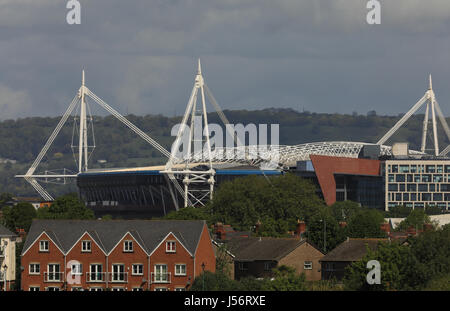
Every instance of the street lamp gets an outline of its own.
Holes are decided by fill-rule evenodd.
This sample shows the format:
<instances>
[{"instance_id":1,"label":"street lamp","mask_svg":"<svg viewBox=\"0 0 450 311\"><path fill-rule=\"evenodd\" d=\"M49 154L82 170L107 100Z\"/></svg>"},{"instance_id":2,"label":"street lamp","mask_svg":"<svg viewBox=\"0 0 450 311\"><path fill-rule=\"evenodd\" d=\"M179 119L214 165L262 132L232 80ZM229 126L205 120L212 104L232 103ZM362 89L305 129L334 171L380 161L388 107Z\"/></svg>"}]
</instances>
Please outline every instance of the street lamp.
<instances>
[{"instance_id":1,"label":"street lamp","mask_svg":"<svg viewBox=\"0 0 450 311\"><path fill-rule=\"evenodd\" d=\"M326 253L326 219L324 219L326 218L322 219L319 221L324 223L324 253Z\"/></svg>"}]
</instances>

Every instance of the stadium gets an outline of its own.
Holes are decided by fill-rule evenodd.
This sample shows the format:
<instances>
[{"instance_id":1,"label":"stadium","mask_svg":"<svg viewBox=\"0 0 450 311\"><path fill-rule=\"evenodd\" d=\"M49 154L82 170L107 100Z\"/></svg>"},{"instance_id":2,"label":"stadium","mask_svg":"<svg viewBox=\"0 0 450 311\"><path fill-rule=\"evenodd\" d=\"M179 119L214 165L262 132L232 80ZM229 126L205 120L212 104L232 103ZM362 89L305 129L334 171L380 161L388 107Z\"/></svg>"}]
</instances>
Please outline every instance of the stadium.
<instances>
[{"instance_id":1,"label":"stadium","mask_svg":"<svg viewBox=\"0 0 450 311\"><path fill-rule=\"evenodd\" d=\"M245 139L245 134L229 133L237 145L232 147L211 147L210 135L200 136L200 142L193 133L200 120L201 132L211 133L208 128L206 97L216 111L227 130L230 123L204 81L199 60L194 84L187 107L170 152L107 104L85 86L83 71L81 87L60 122L33 164L25 175L17 176L25 178L48 202L53 199L38 182L74 178L78 187L80 197L99 217L106 214L123 218L146 218L162 216L171 211L190 206L203 206L213 197L213 193L223 182L244 176L255 175L264 177L280 175L290 171L317 184L317 193L329 206L337 201L351 200L371 208L387 209L400 205L416 208L436 206L448 212L450 197L450 159L446 156L450 149L450 145L440 151L438 143L436 114L450 142L450 130L434 94L430 75L428 91L377 143L339 141L306 143L298 145L243 144L240 140ZM89 97L168 158L165 165L145 167L114 169L88 169L89 147L85 98ZM78 154L78 173L69 174L34 174L35 170L55 138L75 107L80 107ZM427 107L423 124L421 151L410 150L407 143L396 143L391 146L385 144L405 122L422 107ZM187 150L184 156L177 156L182 143ZM433 140L433 149L427 149L427 136ZM198 142L202 146L200 154L194 147ZM430 123L433 132L427 130ZM198 97L202 103L197 104Z\"/></svg>"}]
</instances>

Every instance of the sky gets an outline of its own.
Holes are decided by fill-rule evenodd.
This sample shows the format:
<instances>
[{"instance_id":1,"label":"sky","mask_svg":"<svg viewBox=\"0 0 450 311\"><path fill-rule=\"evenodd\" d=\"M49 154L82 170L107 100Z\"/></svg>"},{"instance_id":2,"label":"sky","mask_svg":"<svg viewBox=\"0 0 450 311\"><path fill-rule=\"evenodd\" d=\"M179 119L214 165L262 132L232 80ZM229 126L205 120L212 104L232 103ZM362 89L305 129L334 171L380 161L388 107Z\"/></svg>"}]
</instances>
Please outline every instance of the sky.
<instances>
[{"instance_id":1,"label":"sky","mask_svg":"<svg viewBox=\"0 0 450 311\"><path fill-rule=\"evenodd\" d=\"M450 0L381 0L381 25L370 25L366 22L367 0L85 0L81 0L81 25L69 25L66 21L68 0L0 0L0 120L37 116L53 116L62 115L80 86L82 69L86 70L86 81L88 88L123 114L149 114L180 115L184 112L194 81L197 59L201 58L203 74L206 82L223 109L239 109L290 108L322 113L366 113L373 109L380 115L396 115L404 113L422 97L427 88L428 75L432 73L434 90L444 113L450 116Z\"/></svg>"}]
</instances>

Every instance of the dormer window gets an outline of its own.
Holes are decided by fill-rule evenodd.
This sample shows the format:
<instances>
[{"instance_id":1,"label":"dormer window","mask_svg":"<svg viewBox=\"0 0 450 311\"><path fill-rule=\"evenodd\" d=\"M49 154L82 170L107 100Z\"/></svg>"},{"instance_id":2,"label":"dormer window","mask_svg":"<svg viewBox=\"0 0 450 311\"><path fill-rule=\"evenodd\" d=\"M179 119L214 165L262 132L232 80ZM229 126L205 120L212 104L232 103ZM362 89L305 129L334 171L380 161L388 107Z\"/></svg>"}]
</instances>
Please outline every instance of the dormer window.
<instances>
[{"instance_id":1,"label":"dormer window","mask_svg":"<svg viewBox=\"0 0 450 311\"><path fill-rule=\"evenodd\" d=\"M40 241L39 246L39 251L42 252L48 252L49 250L49 241L45 240L41 240L43 241Z\"/></svg>"},{"instance_id":2,"label":"dormer window","mask_svg":"<svg viewBox=\"0 0 450 311\"><path fill-rule=\"evenodd\" d=\"M133 241L124 241L124 252L133 252Z\"/></svg>"},{"instance_id":3,"label":"dormer window","mask_svg":"<svg viewBox=\"0 0 450 311\"><path fill-rule=\"evenodd\" d=\"M166 252L175 253L176 251L176 242L174 241L167 241L166 244Z\"/></svg>"}]
</instances>

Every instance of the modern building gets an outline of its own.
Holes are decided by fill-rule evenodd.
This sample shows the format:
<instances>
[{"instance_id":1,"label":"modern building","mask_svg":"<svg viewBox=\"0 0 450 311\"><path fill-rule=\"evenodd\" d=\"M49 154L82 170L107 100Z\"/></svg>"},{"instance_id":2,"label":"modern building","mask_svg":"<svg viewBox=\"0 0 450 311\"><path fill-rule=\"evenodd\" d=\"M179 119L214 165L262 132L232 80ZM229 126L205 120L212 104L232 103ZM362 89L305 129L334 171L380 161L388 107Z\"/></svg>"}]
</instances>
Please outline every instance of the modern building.
<instances>
[{"instance_id":1,"label":"modern building","mask_svg":"<svg viewBox=\"0 0 450 311\"><path fill-rule=\"evenodd\" d=\"M386 243L390 241L386 239L367 238L365 239L353 238L347 238L347 240L343 242L319 260L321 265L321 276L322 280L329 280L334 279L340 282L344 278L346 267L357 261L361 260L367 253L367 247L372 250L376 250L379 242Z\"/></svg>"},{"instance_id":2,"label":"modern building","mask_svg":"<svg viewBox=\"0 0 450 311\"><path fill-rule=\"evenodd\" d=\"M22 275L21 286L24 291L56 291L65 290L70 291L79 290L100 291L104 290L123 291L181 291L186 290L203 271L215 272L215 256L208 229L204 221L174 221L130 220L95 221L71 220L34 220L30 229L21 255Z\"/></svg>"},{"instance_id":3,"label":"modern building","mask_svg":"<svg viewBox=\"0 0 450 311\"><path fill-rule=\"evenodd\" d=\"M3 291L9 291L14 283L16 279L16 245L17 235L13 233L6 228L0 224L0 289Z\"/></svg>"},{"instance_id":4,"label":"modern building","mask_svg":"<svg viewBox=\"0 0 450 311\"><path fill-rule=\"evenodd\" d=\"M229 240L226 244L231 254L234 254L234 268L235 274L234 278L238 280L241 278L251 276L258 278L273 277L272 269L284 265L295 268L298 273L305 273L306 279L312 281L321 279L319 260L325 255L305 239L295 238L277 238L255 237L237 237Z\"/></svg>"}]
</instances>

